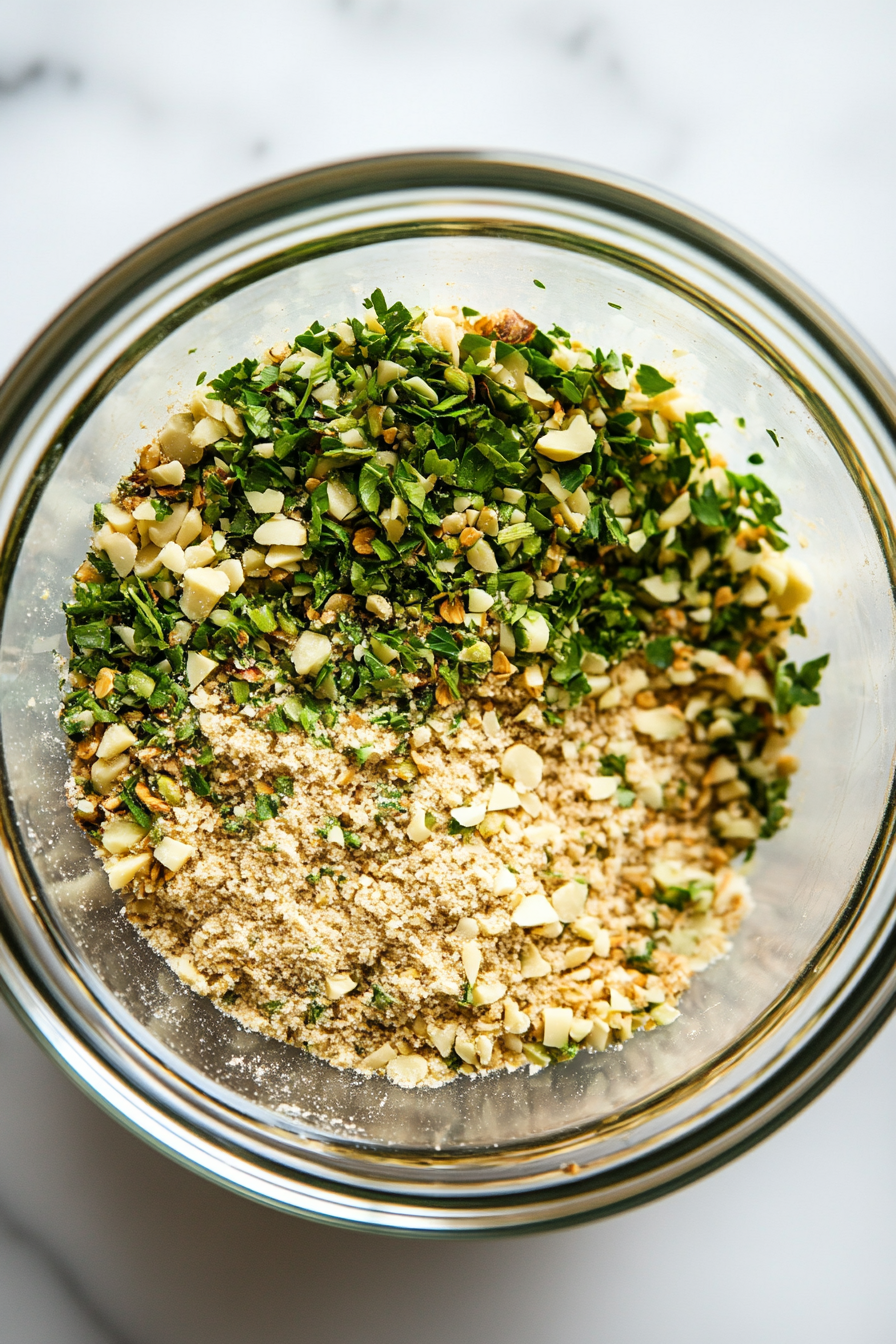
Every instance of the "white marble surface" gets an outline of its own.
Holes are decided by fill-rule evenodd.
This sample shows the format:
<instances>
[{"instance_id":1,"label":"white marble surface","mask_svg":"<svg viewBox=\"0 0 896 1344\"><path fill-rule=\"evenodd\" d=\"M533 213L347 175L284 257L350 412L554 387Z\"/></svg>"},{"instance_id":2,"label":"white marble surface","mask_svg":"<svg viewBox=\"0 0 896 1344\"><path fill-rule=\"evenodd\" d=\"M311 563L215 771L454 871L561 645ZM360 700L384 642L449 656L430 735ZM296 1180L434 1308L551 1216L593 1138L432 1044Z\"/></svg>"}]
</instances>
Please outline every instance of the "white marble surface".
<instances>
[{"instance_id":1,"label":"white marble surface","mask_svg":"<svg viewBox=\"0 0 896 1344\"><path fill-rule=\"evenodd\" d=\"M622 4L404 0L272 0L254 7L229 1L0 0L0 367L9 361L75 289L146 235L213 199L278 173L325 159L396 147L491 144L579 157L653 180L732 221L800 270L892 362L896 362L891 226L896 185L892 67L896 6L859 0L846 9L827 0L756 0L738 7L707 0ZM323 1344L453 1344L460 1335L533 1344L565 1336L592 1342L660 1334L666 1344L889 1342L896 1334L893 1219L896 1026L888 1026L856 1065L809 1111L740 1162L665 1201L591 1227L530 1239L453 1245L401 1241L330 1231L263 1210L200 1181L142 1145L86 1101L0 1009L0 1344L234 1344L245 1339Z\"/></svg>"}]
</instances>

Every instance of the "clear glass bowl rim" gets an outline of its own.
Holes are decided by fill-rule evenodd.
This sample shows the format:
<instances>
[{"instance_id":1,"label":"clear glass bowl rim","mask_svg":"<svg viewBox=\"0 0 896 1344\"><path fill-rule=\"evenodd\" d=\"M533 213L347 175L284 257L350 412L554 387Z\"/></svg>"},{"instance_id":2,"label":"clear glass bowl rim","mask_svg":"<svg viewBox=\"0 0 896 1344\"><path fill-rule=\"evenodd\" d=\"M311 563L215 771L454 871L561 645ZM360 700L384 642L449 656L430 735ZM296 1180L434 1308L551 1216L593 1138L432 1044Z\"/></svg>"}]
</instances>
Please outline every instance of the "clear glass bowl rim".
<instances>
[{"instance_id":1,"label":"clear glass bowl rim","mask_svg":"<svg viewBox=\"0 0 896 1344\"><path fill-rule=\"evenodd\" d=\"M0 901L0 988L21 1020L78 1085L131 1130L187 1167L257 1201L330 1223L419 1235L467 1236L547 1229L613 1213L670 1192L738 1156L801 1110L851 1062L896 1007L896 933L890 920L856 981L839 1001L837 1015L816 1026L784 1062L742 1098L692 1132L610 1173L582 1176L558 1170L558 1181L511 1193L497 1185L478 1197L434 1190L350 1188L318 1169L279 1166L261 1143L241 1142L197 1106L190 1115L160 1094L158 1084L124 1061L107 1022L105 1050L72 1006L62 965L49 974ZM620 175L558 160L484 151L442 151L382 156L334 163L266 183L191 215L120 260L79 295L42 331L0 384L0 461L6 455L40 388L116 313L167 274L225 241L296 211L401 191L481 187L599 206L677 237L767 295L831 357L883 427L891 446L896 439L896 387L889 372L860 339L789 271L753 244L687 204ZM15 561L15 540L41 482L41 471L21 498L0 552L0 603ZM10 819L4 779L1 883L21 885L10 841ZM892 802L871 863L879 873L887 857L893 822ZM889 533L884 507L875 509Z\"/></svg>"}]
</instances>

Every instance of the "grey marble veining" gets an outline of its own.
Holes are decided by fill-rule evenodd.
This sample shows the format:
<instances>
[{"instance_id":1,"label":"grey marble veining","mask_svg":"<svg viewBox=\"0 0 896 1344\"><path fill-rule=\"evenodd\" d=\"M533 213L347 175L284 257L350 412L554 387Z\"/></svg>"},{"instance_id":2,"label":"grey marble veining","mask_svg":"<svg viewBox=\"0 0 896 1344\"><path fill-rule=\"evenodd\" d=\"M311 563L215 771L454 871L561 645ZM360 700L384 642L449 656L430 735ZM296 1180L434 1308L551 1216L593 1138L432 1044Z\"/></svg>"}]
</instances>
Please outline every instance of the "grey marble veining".
<instances>
[{"instance_id":1,"label":"grey marble veining","mask_svg":"<svg viewBox=\"0 0 896 1344\"><path fill-rule=\"evenodd\" d=\"M560 5L458 0L449 8L420 0L276 0L251 8L231 0L155 0L151 6L99 0L0 0L0 367L8 363L69 295L115 258L170 221L245 185L316 162L394 148L486 144L585 159L661 184L737 225L798 270L892 361L896 361L891 233L896 193L895 91L892 76L896 5L863 0L846 10L828 0L756 0L743 7L702 0L624 6L573 0ZM889 1026L855 1066L810 1110L759 1149L695 1187L610 1222L533 1239L459 1244L396 1241L323 1229L251 1205L184 1172L137 1141L85 1100L0 1008L0 1344L234 1344L245 1339L323 1344L454 1344L460 1333L532 1344L565 1335L594 1342L660 1332L665 1344L890 1342L896 1325L893 1230L896 1027Z\"/></svg>"}]
</instances>

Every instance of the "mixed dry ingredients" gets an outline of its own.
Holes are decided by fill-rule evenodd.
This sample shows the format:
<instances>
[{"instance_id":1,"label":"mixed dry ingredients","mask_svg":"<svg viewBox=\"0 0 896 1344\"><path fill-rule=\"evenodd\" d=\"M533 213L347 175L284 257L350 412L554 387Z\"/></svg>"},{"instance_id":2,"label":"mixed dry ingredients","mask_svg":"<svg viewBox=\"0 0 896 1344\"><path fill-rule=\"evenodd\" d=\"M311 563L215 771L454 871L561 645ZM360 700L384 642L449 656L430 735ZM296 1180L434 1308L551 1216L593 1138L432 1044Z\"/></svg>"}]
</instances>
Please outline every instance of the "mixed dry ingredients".
<instances>
[{"instance_id":1,"label":"mixed dry ingredients","mask_svg":"<svg viewBox=\"0 0 896 1344\"><path fill-rule=\"evenodd\" d=\"M785 652L812 586L804 564L789 557L779 501L758 475L735 473L711 446L714 419L654 367L582 345L559 327L543 331L514 311L412 310L375 292L358 317L308 331L199 385L95 513L93 542L66 608L71 656L61 721L73 744L70 800L132 922L190 987L252 1027L342 1066L381 1072L400 1085L441 1084L458 1072L547 1065L672 1023L693 973L724 952L750 901L733 859L786 824L788 780L798 764L786 746L817 694L825 657L796 666Z\"/></svg>"}]
</instances>

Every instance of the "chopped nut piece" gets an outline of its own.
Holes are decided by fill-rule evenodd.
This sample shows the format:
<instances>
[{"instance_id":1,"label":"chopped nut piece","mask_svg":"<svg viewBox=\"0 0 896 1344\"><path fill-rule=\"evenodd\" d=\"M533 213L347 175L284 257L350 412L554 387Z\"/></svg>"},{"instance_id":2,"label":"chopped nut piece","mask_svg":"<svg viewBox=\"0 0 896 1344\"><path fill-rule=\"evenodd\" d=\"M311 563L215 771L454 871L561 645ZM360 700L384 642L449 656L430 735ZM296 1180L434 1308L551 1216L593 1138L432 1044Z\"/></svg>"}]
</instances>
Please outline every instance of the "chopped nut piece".
<instances>
[{"instance_id":1,"label":"chopped nut piece","mask_svg":"<svg viewBox=\"0 0 896 1344\"><path fill-rule=\"evenodd\" d=\"M367 555L372 555L374 552L372 543L376 536L376 529L371 527L358 529L352 536L352 547L358 554Z\"/></svg>"},{"instance_id":2,"label":"chopped nut piece","mask_svg":"<svg viewBox=\"0 0 896 1344\"><path fill-rule=\"evenodd\" d=\"M160 814L164 814L170 811L170 807L168 803L153 795L145 784L141 782L135 786L135 791L136 795L146 808L152 812Z\"/></svg>"},{"instance_id":3,"label":"chopped nut piece","mask_svg":"<svg viewBox=\"0 0 896 1344\"><path fill-rule=\"evenodd\" d=\"M451 624L463 624L465 613L462 601L459 597L453 597L443 601L439 606L438 611L444 622Z\"/></svg>"},{"instance_id":4,"label":"chopped nut piece","mask_svg":"<svg viewBox=\"0 0 896 1344\"><path fill-rule=\"evenodd\" d=\"M113 690L116 673L114 669L107 667L103 667L98 674L94 686L94 693L97 699L103 699Z\"/></svg>"},{"instance_id":5,"label":"chopped nut piece","mask_svg":"<svg viewBox=\"0 0 896 1344\"><path fill-rule=\"evenodd\" d=\"M511 345L527 344L532 338L536 330L536 325L514 310L509 308L499 310L477 320L474 328L482 334L492 336Z\"/></svg>"},{"instance_id":6,"label":"chopped nut piece","mask_svg":"<svg viewBox=\"0 0 896 1344\"><path fill-rule=\"evenodd\" d=\"M440 678L437 684L436 693L436 701L440 706L445 707L457 702L453 692L446 682Z\"/></svg>"}]
</instances>

